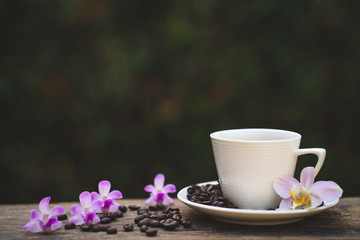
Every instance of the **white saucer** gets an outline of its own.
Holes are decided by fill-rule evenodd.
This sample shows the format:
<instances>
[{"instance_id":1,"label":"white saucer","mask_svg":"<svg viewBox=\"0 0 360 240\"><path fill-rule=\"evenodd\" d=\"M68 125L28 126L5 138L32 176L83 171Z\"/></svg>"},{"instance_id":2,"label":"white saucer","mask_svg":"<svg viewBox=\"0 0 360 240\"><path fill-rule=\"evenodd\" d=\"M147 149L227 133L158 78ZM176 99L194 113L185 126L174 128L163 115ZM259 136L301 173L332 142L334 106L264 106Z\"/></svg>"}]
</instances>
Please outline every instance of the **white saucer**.
<instances>
[{"instance_id":1,"label":"white saucer","mask_svg":"<svg viewBox=\"0 0 360 240\"><path fill-rule=\"evenodd\" d=\"M295 222L301 220L305 217L311 216L322 212L334 206L338 203L339 199L329 203L327 203L320 207L309 210L305 209L295 210L262 210L240 209L233 209L221 207L211 206L202 204L194 203L187 199L187 190L188 186L179 191L176 197L185 204L194 209L201 212L211 216L213 218L220 221L238 224L255 225L274 225L290 223ZM196 185L217 184L219 183L216 181L208 181L210 182L199 183Z\"/></svg>"}]
</instances>

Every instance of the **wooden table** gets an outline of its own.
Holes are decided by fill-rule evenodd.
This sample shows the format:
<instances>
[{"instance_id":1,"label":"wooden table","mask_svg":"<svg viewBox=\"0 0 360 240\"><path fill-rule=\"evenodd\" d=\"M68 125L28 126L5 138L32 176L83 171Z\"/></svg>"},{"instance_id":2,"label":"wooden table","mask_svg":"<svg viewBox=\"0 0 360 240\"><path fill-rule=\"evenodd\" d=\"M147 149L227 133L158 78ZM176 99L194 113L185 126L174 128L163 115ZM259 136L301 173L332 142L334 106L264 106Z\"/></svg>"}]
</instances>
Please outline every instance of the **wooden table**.
<instances>
[{"instance_id":1,"label":"wooden table","mask_svg":"<svg viewBox=\"0 0 360 240\"><path fill-rule=\"evenodd\" d=\"M187 229L180 227L172 231L158 230L157 236L151 238L160 239L249 239L356 239L360 239L360 197L355 197L351 198L342 198L336 206L324 212L314 216L306 218L300 222L282 225L272 226L256 226L238 225L216 221L205 215L191 209L178 200L175 201L174 207L180 208L181 214L185 217L190 217L193 223L191 228ZM127 211L123 218L119 218L110 224L118 229L118 233L114 235L110 235L103 232L82 232L79 228L71 230L65 230L63 227L49 234L39 233L31 233L24 230L23 227L29 220L31 209L38 209L38 204L23 204L19 205L0 205L0 239L150 239L144 233L140 232L136 225L133 232L123 232L122 224L133 223L133 220L136 215L136 211ZM144 206L144 199L124 199L119 201L120 204L127 205L134 204ZM57 204L63 206L67 212L68 216L71 216L69 211L73 203L60 203L56 204L50 204L50 208ZM64 224L69 220L64 220Z\"/></svg>"}]
</instances>

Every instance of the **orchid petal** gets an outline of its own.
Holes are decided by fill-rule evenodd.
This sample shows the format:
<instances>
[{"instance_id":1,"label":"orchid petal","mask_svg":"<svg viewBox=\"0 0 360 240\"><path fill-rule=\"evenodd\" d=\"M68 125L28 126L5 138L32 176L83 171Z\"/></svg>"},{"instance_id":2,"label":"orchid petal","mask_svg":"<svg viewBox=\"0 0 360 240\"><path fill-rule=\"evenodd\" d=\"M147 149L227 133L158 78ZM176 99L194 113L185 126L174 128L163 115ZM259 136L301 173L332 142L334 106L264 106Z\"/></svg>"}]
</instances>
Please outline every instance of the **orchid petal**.
<instances>
[{"instance_id":1,"label":"orchid petal","mask_svg":"<svg viewBox=\"0 0 360 240\"><path fill-rule=\"evenodd\" d=\"M152 191L156 188L152 185L148 185L143 189L147 192L154 192Z\"/></svg>"},{"instance_id":2,"label":"orchid petal","mask_svg":"<svg viewBox=\"0 0 360 240\"><path fill-rule=\"evenodd\" d=\"M84 223L84 221L82 217L82 215L76 215L72 217L69 219L70 224L71 223L74 223L76 225L80 225Z\"/></svg>"},{"instance_id":3,"label":"orchid petal","mask_svg":"<svg viewBox=\"0 0 360 240\"><path fill-rule=\"evenodd\" d=\"M164 199L166 194L165 194L161 192L160 192L156 194L155 199L156 202L163 202Z\"/></svg>"},{"instance_id":4,"label":"orchid petal","mask_svg":"<svg viewBox=\"0 0 360 240\"><path fill-rule=\"evenodd\" d=\"M120 191L116 190L115 190L111 192L110 192L108 196L110 199L119 199L123 198L122 193Z\"/></svg>"},{"instance_id":5,"label":"orchid petal","mask_svg":"<svg viewBox=\"0 0 360 240\"><path fill-rule=\"evenodd\" d=\"M102 198L99 193L95 192L91 192L91 200L92 202L95 201L101 200Z\"/></svg>"},{"instance_id":6,"label":"orchid petal","mask_svg":"<svg viewBox=\"0 0 360 240\"><path fill-rule=\"evenodd\" d=\"M93 218L92 223L93 224L97 224L101 221L99 217L97 215Z\"/></svg>"},{"instance_id":7,"label":"orchid petal","mask_svg":"<svg viewBox=\"0 0 360 240\"><path fill-rule=\"evenodd\" d=\"M114 201L112 205L110 205L108 212L117 212L119 209L120 204L119 204L115 202Z\"/></svg>"},{"instance_id":8,"label":"orchid petal","mask_svg":"<svg viewBox=\"0 0 360 240\"><path fill-rule=\"evenodd\" d=\"M109 181L105 180L104 181L100 181L98 185L100 195L103 196L107 196L109 192L111 187L111 183Z\"/></svg>"},{"instance_id":9,"label":"orchid petal","mask_svg":"<svg viewBox=\"0 0 360 240\"><path fill-rule=\"evenodd\" d=\"M57 217L53 217L49 219L47 219L49 220L44 223L40 221L39 223L42 230L42 231L46 232L50 232L51 231L51 227L52 225L57 223L58 222Z\"/></svg>"},{"instance_id":10,"label":"orchid petal","mask_svg":"<svg viewBox=\"0 0 360 240\"><path fill-rule=\"evenodd\" d=\"M279 207L281 209L286 209L291 208L293 201L293 200L290 196L290 198L283 199L280 204Z\"/></svg>"},{"instance_id":11,"label":"orchid petal","mask_svg":"<svg viewBox=\"0 0 360 240\"><path fill-rule=\"evenodd\" d=\"M39 221L38 219L33 219L29 221L24 227L24 229L34 233L39 232L43 231L42 230L40 226Z\"/></svg>"},{"instance_id":12,"label":"orchid petal","mask_svg":"<svg viewBox=\"0 0 360 240\"><path fill-rule=\"evenodd\" d=\"M91 212L87 214L86 215L84 218L84 222L88 224L96 224L100 222L100 219L95 213Z\"/></svg>"},{"instance_id":13,"label":"orchid petal","mask_svg":"<svg viewBox=\"0 0 360 240\"><path fill-rule=\"evenodd\" d=\"M314 168L315 167L306 167L301 171L300 180L301 183L305 188L310 189L310 188L314 182L315 177Z\"/></svg>"},{"instance_id":14,"label":"orchid petal","mask_svg":"<svg viewBox=\"0 0 360 240\"><path fill-rule=\"evenodd\" d=\"M40 218L41 216L41 212L40 214L37 210L33 209L32 211L31 209L31 217L30 218L31 220Z\"/></svg>"},{"instance_id":15,"label":"orchid petal","mask_svg":"<svg viewBox=\"0 0 360 240\"><path fill-rule=\"evenodd\" d=\"M71 209L71 214L82 214L83 212L83 208L78 205L76 205L76 204L72 206Z\"/></svg>"},{"instance_id":16,"label":"orchid petal","mask_svg":"<svg viewBox=\"0 0 360 240\"><path fill-rule=\"evenodd\" d=\"M39 205L39 209L41 213L48 213L49 209L49 204L51 197L45 197L47 198L43 198L40 202Z\"/></svg>"},{"instance_id":17,"label":"orchid petal","mask_svg":"<svg viewBox=\"0 0 360 240\"><path fill-rule=\"evenodd\" d=\"M318 181L313 184L309 190L312 196L316 196L322 200L322 201L331 202L341 197L343 192L339 185L332 181Z\"/></svg>"},{"instance_id":18,"label":"orchid petal","mask_svg":"<svg viewBox=\"0 0 360 240\"><path fill-rule=\"evenodd\" d=\"M79 197L80 202L83 207L89 207L91 203L91 194L87 191L85 191L81 193Z\"/></svg>"},{"instance_id":19,"label":"orchid petal","mask_svg":"<svg viewBox=\"0 0 360 240\"><path fill-rule=\"evenodd\" d=\"M321 205L323 201L322 200L319 196L315 195L314 195L310 193L311 205L312 207L316 207Z\"/></svg>"},{"instance_id":20,"label":"orchid petal","mask_svg":"<svg viewBox=\"0 0 360 240\"><path fill-rule=\"evenodd\" d=\"M290 191L291 187L295 185L295 186L300 187L300 184L295 178L283 176L284 177L279 177L274 180L273 183L273 187L275 191L281 198L286 199L290 197Z\"/></svg>"},{"instance_id":21,"label":"orchid petal","mask_svg":"<svg viewBox=\"0 0 360 240\"><path fill-rule=\"evenodd\" d=\"M163 187L163 191L166 193L172 193L176 192L176 188L174 184L168 184Z\"/></svg>"},{"instance_id":22,"label":"orchid petal","mask_svg":"<svg viewBox=\"0 0 360 240\"><path fill-rule=\"evenodd\" d=\"M53 231L61 227L62 226L62 222L60 221L58 221L54 223L51 225L51 231Z\"/></svg>"},{"instance_id":23,"label":"orchid petal","mask_svg":"<svg viewBox=\"0 0 360 240\"><path fill-rule=\"evenodd\" d=\"M162 202L164 205L169 205L174 203L174 200L166 194L165 194L164 198Z\"/></svg>"},{"instance_id":24,"label":"orchid petal","mask_svg":"<svg viewBox=\"0 0 360 240\"><path fill-rule=\"evenodd\" d=\"M156 202L153 194L152 193L148 199L146 199L145 203L146 205L155 206L157 205L157 202Z\"/></svg>"},{"instance_id":25,"label":"orchid petal","mask_svg":"<svg viewBox=\"0 0 360 240\"><path fill-rule=\"evenodd\" d=\"M93 224L95 218L99 218L98 217L94 212L90 212L88 213L87 213L83 220L84 220L85 223L89 224Z\"/></svg>"},{"instance_id":26,"label":"orchid petal","mask_svg":"<svg viewBox=\"0 0 360 240\"><path fill-rule=\"evenodd\" d=\"M49 217L60 215L65 213L65 211L63 207L59 206L55 206L55 207L51 209L49 213Z\"/></svg>"},{"instance_id":27,"label":"orchid petal","mask_svg":"<svg viewBox=\"0 0 360 240\"><path fill-rule=\"evenodd\" d=\"M165 176L164 175L160 173L161 174L157 174L154 179L154 186L157 188L162 188L164 185Z\"/></svg>"},{"instance_id":28,"label":"orchid petal","mask_svg":"<svg viewBox=\"0 0 360 240\"><path fill-rule=\"evenodd\" d=\"M92 212L96 211L95 212L100 209L103 205L103 202L101 201L94 201L96 202L92 202L90 206L90 211Z\"/></svg>"},{"instance_id":29,"label":"orchid petal","mask_svg":"<svg viewBox=\"0 0 360 240\"><path fill-rule=\"evenodd\" d=\"M106 199L103 203L103 208L108 210L109 209L112 204L113 206L113 200L111 199Z\"/></svg>"}]
</instances>

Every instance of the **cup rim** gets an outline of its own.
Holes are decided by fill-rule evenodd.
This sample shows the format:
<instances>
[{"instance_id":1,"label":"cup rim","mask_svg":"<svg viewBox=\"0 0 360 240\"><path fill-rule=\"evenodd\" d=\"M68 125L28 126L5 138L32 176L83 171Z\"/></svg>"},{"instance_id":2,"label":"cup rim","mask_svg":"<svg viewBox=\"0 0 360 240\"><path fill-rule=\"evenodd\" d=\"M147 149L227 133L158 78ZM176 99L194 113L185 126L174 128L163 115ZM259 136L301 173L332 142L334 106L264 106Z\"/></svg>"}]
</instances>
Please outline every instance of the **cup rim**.
<instances>
[{"instance_id":1,"label":"cup rim","mask_svg":"<svg viewBox=\"0 0 360 240\"><path fill-rule=\"evenodd\" d=\"M243 128L239 129L232 129L222 130L216 131L210 134L210 138L213 140L217 140L230 142L249 143L267 143L282 142L291 141L299 139L301 139L301 135L299 133L292 131L279 129L263 128ZM231 132L246 132L244 131L252 132L251 131L256 132L254 131L261 132L259 131L266 132L275 132L284 134L288 134L289 138L279 139L273 139L255 140L235 139L233 138L221 136L224 134Z\"/></svg>"}]
</instances>

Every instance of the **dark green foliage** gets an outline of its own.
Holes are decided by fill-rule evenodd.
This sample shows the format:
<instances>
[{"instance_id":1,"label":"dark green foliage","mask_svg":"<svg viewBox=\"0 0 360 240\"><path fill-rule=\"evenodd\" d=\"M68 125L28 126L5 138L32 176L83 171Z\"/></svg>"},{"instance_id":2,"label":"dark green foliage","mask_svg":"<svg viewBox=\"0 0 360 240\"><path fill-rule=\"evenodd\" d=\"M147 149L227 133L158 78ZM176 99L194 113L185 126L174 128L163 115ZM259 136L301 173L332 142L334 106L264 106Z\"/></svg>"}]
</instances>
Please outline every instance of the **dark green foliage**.
<instances>
[{"instance_id":1,"label":"dark green foliage","mask_svg":"<svg viewBox=\"0 0 360 240\"><path fill-rule=\"evenodd\" d=\"M210 1L56 1L0 1L0 110L0 177L3 188L0 203L35 202L50 194L54 201L77 201L80 192L97 190L97 183L104 179L111 180L113 188L121 190L125 198L147 196L142 187L152 182L155 175L160 172L166 174L166 183L174 183L179 189L187 185L217 178L209 136L212 131L234 128L255 127L281 128L296 131L303 135L302 147L324 147L329 152L318 180L333 180L343 187L345 196L360 195L360 190L354 183L359 183L360 155L358 149L360 114L360 73L359 66L360 54L359 1ZM314 164L314 157L300 157L297 177L302 167Z\"/></svg>"}]
</instances>

